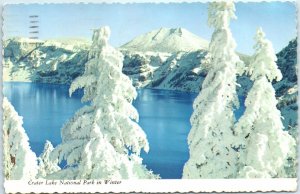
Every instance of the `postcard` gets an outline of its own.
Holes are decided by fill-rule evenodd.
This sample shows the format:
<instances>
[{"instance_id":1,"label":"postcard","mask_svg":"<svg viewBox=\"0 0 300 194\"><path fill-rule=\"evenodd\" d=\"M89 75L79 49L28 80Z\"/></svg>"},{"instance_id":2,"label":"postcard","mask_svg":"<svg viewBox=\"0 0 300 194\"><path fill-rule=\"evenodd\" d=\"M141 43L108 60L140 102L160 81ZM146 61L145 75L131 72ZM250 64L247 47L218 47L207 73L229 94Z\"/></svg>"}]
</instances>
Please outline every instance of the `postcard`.
<instances>
[{"instance_id":1,"label":"postcard","mask_svg":"<svg viewBox=\"0 0 300 194\"><path fill-rule=\"evenodd\" d=\"M210 1L206 2L128 3L48 3L6 4L3 11L3 121L2 126L3 146L4 185L6 193L64 193L149 192L239 192L262 191L297 191L298 106L296 5L294 1L282 2L276 1L268 2Z\"/></svg>"}]
</instances>

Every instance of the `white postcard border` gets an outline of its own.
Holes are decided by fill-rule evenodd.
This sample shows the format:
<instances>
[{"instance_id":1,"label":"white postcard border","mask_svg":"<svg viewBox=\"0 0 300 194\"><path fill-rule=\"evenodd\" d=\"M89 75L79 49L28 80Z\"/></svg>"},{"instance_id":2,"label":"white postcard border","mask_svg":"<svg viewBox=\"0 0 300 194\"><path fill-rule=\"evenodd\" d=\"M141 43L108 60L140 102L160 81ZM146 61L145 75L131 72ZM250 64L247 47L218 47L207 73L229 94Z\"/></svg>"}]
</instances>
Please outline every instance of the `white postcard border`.
<instances>
[{"instance_id":1,"label":"white postcard border","mask_svg":"<svg viewBox=\"0 0 300 194\"><path fill-rule=\"evenodd\" d=\"M56 185L53 185L53 180L42 180L32 180L35 182L40 181L40 185L34 185L29 181L20 181L12 180L4 182L4 185L6 193L32 193L30 192L39 193L45 192L49 193L60 192L58 193L66 192L68 193L73 192L80 193L78 192L91 193L97 192L101 193L114 192L112 193L126 192L141 192L145 193L170 192L222 192L226 191L233 192L237 192L272 191L277 192L284 191L293 192L297 190L297 178L275 178L273 179L191 179L157 180L122 180L117 184L104 183L104 180L95 180L93 184L84 184L84 180L77 180L80 184L69 184L65 185L60 183L60 180L55 180ZM101 184L97 184L98 181L101 181ZM75 179L69 182L75 182ZM63 182L68 183L68 180Z\"/></svg>"},{"instance_id":2,"label":"white postcard border","mask_svg":"<svg viewBox=\"0 0 300 194\"><path fill-rule=\"evenodd\" d=\"M181 179L168 180L164 179L160 180L122 180L120 184L116 184L84 185L45 185L46 180L38 180L43 182L43 185L30 185L29 181L9 180L2 181L3 179L3 166L0 164L0 180L3 184L3 192L0 187L0 193L27 193L52 193L56 192L61 193L93 193L97 192L101 193L114 192L112 193L128 192L158 193L169 192L225 192L255 192L259 191L268 192L266 191L277 192L284 191L289 192L293 192L297 191L297 178L259 179L199 179L195 180ZM37 3L41 4L64 3L133 3L167 3L200 2L204 3L212 1L210 0L131 0L90 0L86 1L82 0L0 0L0 16L2 13L3 5L10 4L26 4ZM300 0L239 0L235 2L270 2L274 1L287 2L294 2L298 8L296 18L299 22L299 18ZM298 58L300 58L300 48L298 45ZM0 25L2 27L3 18L1 16ZM299 160L299 141L298 143L298 162ZM2 157L2 148L0 151L0 160ZM300 40L300 32L298 29L298 37ZM0 56L0 61L2 62L2 53ZM2 101L2 92L0 96L0 101ZM2 139L0 139L0 146L2 146ZM0 66L0 70L2 73L2 66ZM0 88L2 91L2 84L0 84ZM0 120L0 124L2 127L2 120ZM0 42L0 46L2 47L2 42ZM0 80L2 81L2 76L0 76ZM2 109L0 112L2 118ZM298 167L298 169L298 175L300 172Z\"/></svg>"},{"instance_id":3,"label":"white postcard border","mask_svg":"<svg viewBox=\"0 0 300 194\"><path fill-rule=\"evenodd\" d=\"M3 2L3 5L10 4L30 4L34 3L41 4L50 4L55 3L55 4L76 3L81 3L85 4L94 3L109 3L107 4L115 3L119 3L123 4L130 3L177 3L192 3L196 2L205 3L211 2L213 0L0 0L1 1ZM246 3L251 2L258 2L256 3L263 2L292 2L297 4L298 0L234 0L234 2L242 2Z\"/></svg>"}]
</instances>

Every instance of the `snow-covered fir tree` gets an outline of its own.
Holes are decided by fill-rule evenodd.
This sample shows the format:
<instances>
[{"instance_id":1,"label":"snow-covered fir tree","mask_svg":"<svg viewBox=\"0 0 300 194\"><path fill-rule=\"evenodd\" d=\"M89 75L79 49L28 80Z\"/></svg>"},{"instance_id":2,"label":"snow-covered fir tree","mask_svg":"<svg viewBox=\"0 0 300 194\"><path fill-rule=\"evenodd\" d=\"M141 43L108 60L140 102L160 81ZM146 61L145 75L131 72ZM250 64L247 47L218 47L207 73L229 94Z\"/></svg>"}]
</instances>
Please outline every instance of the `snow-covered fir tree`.
<instances>
[{"instance_id":1,"label":"snow-covered fir tree","mask_svg":"<svg viewBox=\"0 0 300 194\"><path fill-rule=\"evenodd\" d=\"M38 157L39 167L38 173L37 177L40 178L44 178L49 174L51 174L60 170L60 167L56 164L58 164L58 159L56 159L53 161L51 160L50 155L54 148L50 141L47 140L44 146L44 149L41 155Z\"/></svg>"},{"instance_id":2,"label":"snow-covered fir tree","mask_svg":"<svg viewBox=\"0 0 300 194\"><path fill-rule=\"evenodd\" d=\"M85 71L83 75L74 80L70 87L70 96L77 88L84 88L84 95L81 101L87 101L91 104L80 109L70 121L63 126L62 131L62 143L54 149L52 156L54 158L58 157L60 161L66 160L67 164L67 168L49 177L55 178L76 179L113 179L158 178L142 164L142 158L140 158L140 153L143 148L148 153L149 147L146 135L139 125L134 121L138 121L139 116L137 110L133 107L132 102L136 97L137 93L130 79L122 73L123 59L123 55L117 50L108 44L110 33L109 27L103 27L94 31L93 38L93 42L89 54L89 59L85 66Z\"/></svg>"},{"instance_id":3,"label":"snow-covered fir tree","mask_svg":"<svg viewBox=\"0 0 300 194\"><path fill-rule=\"evenodd\" d=\"M208 69L208 73L202 85L202 90L196 98L193 104L194 111L190 120L192 127L188 137L190 157L184 167L183 174L183 178L234 178L237 173L237 152L231 147L235 139L233 133L233 129L235 118L233 112L235 108L239 106L236 91L236 74L241 73L243 69L243 65L235 51L236 45L229 27L230 20L236 17L234 13L235 7L233 1L224 1L222 2L213 2L209 4L208 13L208 24L215 29L213 33L209 47L210 61Z\"/></svg>"},{"instance_id":4,"label":"snow-covered fir tree","mask_svg":"<svg viewBox=\"0 0 300 194\"><path fill-rule=\"evenodd\" d=\"M4 161L4 170L5 178L9 180L32 179L36 177L38 167L37 166L37 158L35 154L31 149L28 141L29 139L22 125L23 125L22 117L20 117L6 97L3 97L3 135L4 139L3 143Z\"/></svg>"},{"instance_id":5,"label":"snow-covered fir tree","mask_svg":"<svg viewBox=\"0 0 300 194\"><path fill-rule=\"evenodd\" d=\"M238 136L242 137L238 143L243 146L240 153L240 172L238 176L242 178L263 178L278 177L282 176L284 166L287 162L287 157L292 156L295 143L294 139L289 135L287 131L283 131L284 127L281 120L282 117L280 111L276 108L277 102L275 95L275 91L272 85L272 81L274 80L278 81L282 79L282 75L275 62L277 60L271 42L265 39L265 35L260 27L257 31L255 38L256 43L254 47L255 49L255 53L249 66L248 74L250 75L250 79L254 82L252 87L249 92L245 101L246 110L236 125L235 132Z\"/></svg>"}]
</instances>

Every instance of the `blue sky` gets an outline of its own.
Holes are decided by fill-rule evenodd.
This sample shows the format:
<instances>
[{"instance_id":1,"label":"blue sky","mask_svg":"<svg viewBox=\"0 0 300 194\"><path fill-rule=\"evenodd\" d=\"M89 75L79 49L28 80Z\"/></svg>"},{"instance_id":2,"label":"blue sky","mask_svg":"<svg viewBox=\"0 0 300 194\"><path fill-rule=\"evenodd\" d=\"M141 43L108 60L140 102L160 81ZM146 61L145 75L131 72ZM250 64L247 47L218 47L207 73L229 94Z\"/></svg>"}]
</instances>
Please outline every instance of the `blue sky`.
<instances>
[{"instance_id":1,"label":"blue sky","mask_svg":"<svg viewBox=\"0 0 300 194\"><path fill-rule=\"evenodd\" d=\"M153 4L149 3L131 4L32 4L26 5L22 4L10 5L6 6L3 13L4 17L4 37L20 36L29 37L30 15L39 15L39 32L38 37L42 39L46 39L68 37L80 37L91 38L92 30L101 26L106 25L110 26L112 33L110 41L113 46L121 46L135 37L139 35L161 27L182 27L203 38L209 40L213 30L207 26L207 3L167 3ZM293 3L287 2L276 2L244 3L240 2L236 4L236 10L237 20L232 21L231 26L232 32L238 45L237 51L247 54L251 54L254 42L253 39L257 27L261 26L267 35L267 38L271 40L275 49L277 52L287 45L290 40L296 37L296 7Z\"/></svg>"}]
</instances>

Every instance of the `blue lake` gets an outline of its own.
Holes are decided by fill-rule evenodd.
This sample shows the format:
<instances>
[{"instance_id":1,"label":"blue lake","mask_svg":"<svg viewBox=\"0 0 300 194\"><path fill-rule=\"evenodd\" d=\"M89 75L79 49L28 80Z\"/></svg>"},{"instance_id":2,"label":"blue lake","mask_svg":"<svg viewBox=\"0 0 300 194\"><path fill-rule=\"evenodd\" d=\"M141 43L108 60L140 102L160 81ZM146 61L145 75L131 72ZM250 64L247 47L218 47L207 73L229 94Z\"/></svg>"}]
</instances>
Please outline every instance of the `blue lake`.
<instances>
[{"instance_id":1,"label":"blue lake","mask_svg":"<svg viewBox=\"0 0 300 194\"><path fill-rule=\"evenodd\" d=\"M150 146L150 150L148 154L142 152L143 163L157 174L166 179L179 179L182 175L183 166L189 157L187 139L190 128L189 120L192 113L192 104L197 94L193 93L163 90L147 89L138 90L138 97L133 103L139 112L140 118L139 125L145 130ZM61 142L60 129L65 122L72 117L75 112L83 106L80 100L83 94L82 91L77 91L70 98L68 94L68 86L64 85L32 83L5 82L3 89L4 95L10 100L17 111L23 117L24 127L29 137L32 150L38 155L42 152L45 141L50 140L54 146ZM243 107L235 113L238 117L243 111Z\"/></svg>"}]
</instances>

